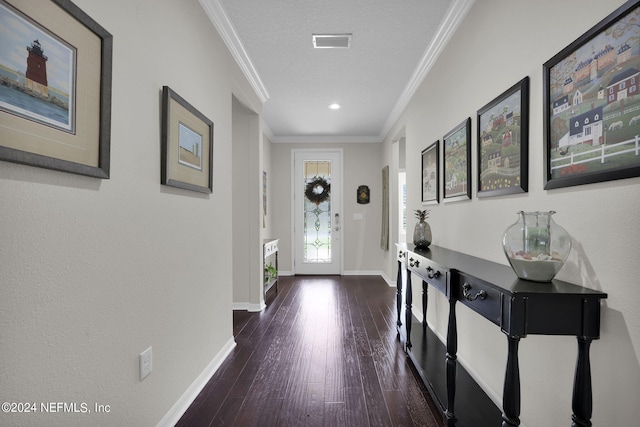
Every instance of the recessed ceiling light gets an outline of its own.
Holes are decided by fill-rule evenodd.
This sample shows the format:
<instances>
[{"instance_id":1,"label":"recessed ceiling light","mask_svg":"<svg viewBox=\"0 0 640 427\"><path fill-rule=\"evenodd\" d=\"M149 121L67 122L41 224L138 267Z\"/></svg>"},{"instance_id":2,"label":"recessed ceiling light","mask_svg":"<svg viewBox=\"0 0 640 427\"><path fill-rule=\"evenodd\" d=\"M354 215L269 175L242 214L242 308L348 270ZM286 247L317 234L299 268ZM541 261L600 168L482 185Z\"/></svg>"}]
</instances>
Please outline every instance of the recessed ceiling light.
<instances>
[{"instance_id":1,"label":"recessed ceiling light","mask_svg":"<svg viewBox=\"0 0 640 427\"><path fill-rule=\"evenodd\" d=\"M341 107L341 105L336 103L332 103L334 104L329 105L329 109L336 110L340 109Z\"/></svg>"}]
</instances>

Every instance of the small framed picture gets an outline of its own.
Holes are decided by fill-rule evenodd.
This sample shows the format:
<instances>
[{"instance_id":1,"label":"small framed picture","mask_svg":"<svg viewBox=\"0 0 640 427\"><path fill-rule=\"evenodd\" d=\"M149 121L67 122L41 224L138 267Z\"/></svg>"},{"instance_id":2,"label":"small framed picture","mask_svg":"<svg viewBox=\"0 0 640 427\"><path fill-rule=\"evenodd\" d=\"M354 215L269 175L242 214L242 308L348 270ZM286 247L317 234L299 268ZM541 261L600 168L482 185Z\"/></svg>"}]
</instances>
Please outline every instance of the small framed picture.
<instances>
[{"instance_id":1,"label":"small framed picture","mask_svg":"<svg viewBox=\"0 0 640 427\"><path fill-rule=\"evenodd\" d=\"M357 195L356 199L358 204L366 204L370 203L370 190L369 186L365 185L360 185L357 189Z\"/></svg>"},{"instance_id":2,"label":"small framed picture","mask_svg":"<svg viewBox=\"0 0 640 427\"><path fill-rule=\"evenodd\" d=\"M422 204L437 204L439 201L439 141L436 141L424 150L421 152L422 166Z\"/></svg>"},{"instance_id":3,"label":"small framed picture","mask_svg":"<svg viewBox=\"0 0 640 427\"><path fill-rule=\"evenodd\" d=\"M528 144L529 122L529 76L520 81L479 110L477 116L478 177L477 181L478 197L483 197L528 192Z\"/></svg>"},{"instance_id":4,"label":"small framed picture","mask_svg":"<svg viewBox=\"0 0 640 427\"><path fill-rule=\"evenodd\" d=\"M471 199L471 119L467 118L443 137L443 149L444 153L443 157L444 195L444 201L454 201Z\"/></svg>"},{"instance_id":5,"label":"small framed picture","mask_svg":"<svg viewBox=\"0 0 640 427\"><path fill-rule=\"evenodd\" d=\"M640 176L640 25L640 6L638 1L629 1L605 18L543 65L545 162L545 189L551 189Z\"/></svg>"},{"instance_id":6,"label":"small framed picture","mask_svg":"<svg viewBox=\"0 0 640 427\"><path fill-rule=\"evenodd\" d=\"M0 123L0 160L105 179L110 178L110 143L112 62L113 36L69 0L7 2L0 0Z\"/></svg>"},{"instance_id":7,"label":"small framed picture","mask_svg":"<svg viewBox=\"0 0 640 427\"><path fill-rule=\"evenodd\" d=\"M164 85L162 97L162 136L161 184L204 193L212 193L213 185L213 137L214 127L213 122L206 117L171 89Z\"/></svg>"}]
</instances>

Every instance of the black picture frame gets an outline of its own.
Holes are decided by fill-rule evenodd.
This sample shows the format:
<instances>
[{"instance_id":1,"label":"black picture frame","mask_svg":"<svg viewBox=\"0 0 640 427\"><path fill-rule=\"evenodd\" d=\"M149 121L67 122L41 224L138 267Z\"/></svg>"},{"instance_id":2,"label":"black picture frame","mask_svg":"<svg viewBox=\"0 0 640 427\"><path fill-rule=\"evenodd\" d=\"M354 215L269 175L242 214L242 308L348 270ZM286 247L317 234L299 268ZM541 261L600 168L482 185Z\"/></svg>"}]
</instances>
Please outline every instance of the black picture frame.
<instances>
[{"instance_id":1,"label":"black picture frame","mask_svg":"<svg viewBox=\"0 0 640 427\"><path fill-rule=\"evenodd\" d=\"M421 186L421 198L422 204L439 204L439 151L440 141L437 140L421 152L422 179Z\"/></svg>"},{"instance_id":2,"label":"black picture frame","mask_svg":"<svg viewBox=\"0 0 640 427\"><path fill-rule=\"evenodd\" d=\"M528 192L529 112L529 77L527 76L477 111L477 194L478 198L493 196Z\"/></svg>"},{"instance_id":3,"label":"black picture frame","mask_svg":"<svg viewBox=\"0 0 640 427\"><path fill-rule=\"evenodd\" d=\"M469 117L454 128L443 137L443 201L447 202L452 201L467 200L471 199L471 188L472 184L471 165L471 118Z\"/></svg>"},{"instance_id":4,"label":"black picture frame","mask_svg":"<svg viewBox=\"0 0 640 427\"><path fill-rule=\"evenodd\" d=\"M625 3L557 54L543 65L544 109L544 146L545 158L544 189L553 189L640 176L639 136L640 130L640 30L637 23L640 18L640 1L635 0Z\"/></svg>"},{"instance_id":5,"label":"black picture frame","mask_svg":"<svg viewBox=\"0 0 640 427\"><path fill-rule=\"evenodd\" d=\"M369 204L370 202L370 190L369 186L365 185L360 185L357 189L357 195L356 200L358 204Z\"/></svg>"},{"instance_id":6,"label":"black picture frame","mask_svg":"<svg viewBox=\"0 0 640 427\"><path fill-rule=\"evenodd\" d=\"M19 92L30 99L26 114L20 113L20 109L12 106L11 96L0 96L0 119L4 123L0 128L0 160L98 178L109 179L110 171L111 103L113 36L72 2L68 0L55 0L36 4L22 4L15 6L0 0L0 15L23 28L31 35L30 46L18 46L25 56L25 69L28 70L27 57L34 54L50 62L57 58L55 51L47 51L47 43L67 46L73 57L68 61L70 69L67 73L69 85L63 90L55 86L55 78L27 77L23 70L15 70L17 75L21 73L25 78L3 78L3 85ZM46 103L66 111L68 126L67 130L55 124L46 113L38 113L39 108L34 103ZM6 70L11 62L8 55L0 58L0 63Z\"/></svg>"},{"instance_id":7,"label":"black picture frame","mask_svg":"<svg viewBox=\"0 0 640 427\"><path fill-rule=\"evenodd\" d=\"M161 184L202 193L213 193L213 165L214 123L169 87L163 85L162 92L162 120L161 143Z\"/></svg>"}]
</instances>

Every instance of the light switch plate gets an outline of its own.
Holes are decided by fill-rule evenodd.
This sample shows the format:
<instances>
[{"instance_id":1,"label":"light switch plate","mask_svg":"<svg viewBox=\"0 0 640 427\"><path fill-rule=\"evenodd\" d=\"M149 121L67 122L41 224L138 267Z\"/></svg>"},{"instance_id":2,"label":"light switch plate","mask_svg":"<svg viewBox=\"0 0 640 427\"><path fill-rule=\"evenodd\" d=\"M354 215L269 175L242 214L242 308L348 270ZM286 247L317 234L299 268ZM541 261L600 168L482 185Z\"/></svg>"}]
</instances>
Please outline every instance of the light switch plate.
<instances>
[{"instance_id":1,"label":"light switch plate","mask_svg":"<svg viewBox=\"0 0 640 427\"><path fill-rule=\"evenodd\" d=\"M152 372L152 347L150 347L139 355L140 377L141 381Z\"/></svg>"}]
</instances>

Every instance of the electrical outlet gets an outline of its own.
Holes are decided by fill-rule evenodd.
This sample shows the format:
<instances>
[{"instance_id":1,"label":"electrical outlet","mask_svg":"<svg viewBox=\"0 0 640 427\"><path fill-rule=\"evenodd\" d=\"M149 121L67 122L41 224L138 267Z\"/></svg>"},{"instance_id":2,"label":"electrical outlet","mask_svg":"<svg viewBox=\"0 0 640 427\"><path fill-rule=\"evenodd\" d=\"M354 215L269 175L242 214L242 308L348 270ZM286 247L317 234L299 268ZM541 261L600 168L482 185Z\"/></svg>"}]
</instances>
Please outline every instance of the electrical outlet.
<instances>
[{"instance_id":1,"label":"electrical outlet","mask_svg":"<svg viewBox=\"0 0 640 427\"><path fill-rule=\"evenodd\" d=\"M152 347L150 347L139 355L140 377L141 381L152 372Z\"/></svg>"}]
</instances>

